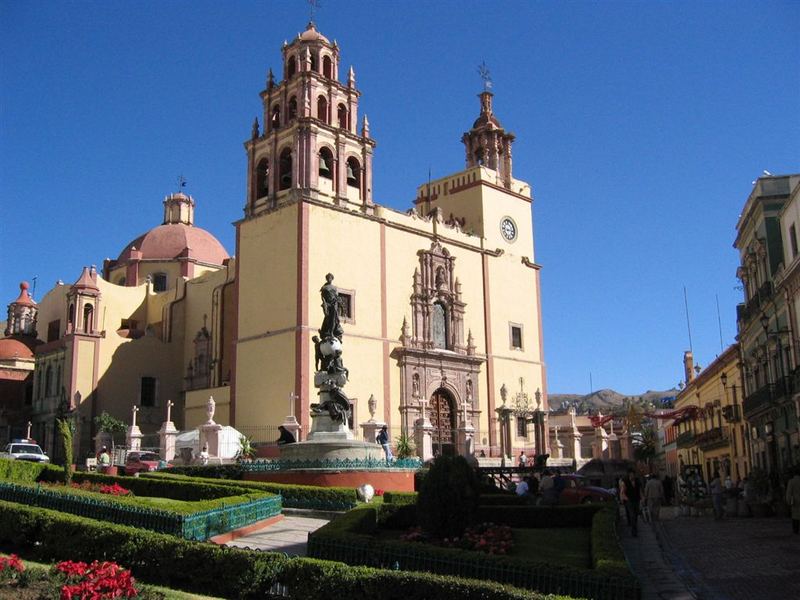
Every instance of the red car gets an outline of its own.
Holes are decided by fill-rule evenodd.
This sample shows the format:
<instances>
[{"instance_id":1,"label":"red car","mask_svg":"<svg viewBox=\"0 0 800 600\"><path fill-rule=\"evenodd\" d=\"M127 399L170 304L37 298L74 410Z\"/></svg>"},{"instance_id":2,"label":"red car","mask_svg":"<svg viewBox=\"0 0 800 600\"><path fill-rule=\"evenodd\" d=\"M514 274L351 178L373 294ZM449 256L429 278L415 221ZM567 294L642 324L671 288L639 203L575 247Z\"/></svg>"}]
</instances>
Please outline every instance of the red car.
<instances>
[{"instance_id":1,"label":"red car","mask_svg":"<svg viewBox=\"0 0 800 600\"><path fill-rule=\"evenodd\" d=\"M126 475L133 475L140 472L157 471L161 463L161 469L165 466L173 466L168 464L164 465L158 453L142 451L144 452L128 452L124 469Z\"/></svg>"},{"instance_id":2,"label":"red car","mask_svg":"<svg viewBox=\"0 0 800 600\"><path fill-rule=\"evenodd\" d=\"M560 505L587 504L588 503L609 502L613 501L615 497L609 490L599 487L588 485L588 481L583 476L575 474L571 474L562 476L566 484L560 495L559 500Z\"/></svg>"}]
</instances>

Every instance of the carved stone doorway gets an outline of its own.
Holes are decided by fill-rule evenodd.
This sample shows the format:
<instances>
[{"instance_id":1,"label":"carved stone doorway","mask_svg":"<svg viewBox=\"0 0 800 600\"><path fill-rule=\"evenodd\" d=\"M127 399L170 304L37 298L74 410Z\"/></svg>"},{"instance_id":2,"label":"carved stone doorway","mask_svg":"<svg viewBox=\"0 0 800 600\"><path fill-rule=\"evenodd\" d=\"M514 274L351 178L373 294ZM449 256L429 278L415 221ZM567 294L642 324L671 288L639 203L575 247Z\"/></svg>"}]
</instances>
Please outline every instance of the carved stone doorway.
<instances>
[{"instance_id":1,"label":"carved stone doorway","mask_svg":"<svg viewBox=\"0 0 800 600\"><path fill-rule=\"evenodd\" d=\"M456 455L455 437L456 419L455 402L450 392L443 388L439 388L431 395L429 406L429 419L434 429L432 435L432 444L434 451L439 455Z\"/></svg>"}]
</instances>

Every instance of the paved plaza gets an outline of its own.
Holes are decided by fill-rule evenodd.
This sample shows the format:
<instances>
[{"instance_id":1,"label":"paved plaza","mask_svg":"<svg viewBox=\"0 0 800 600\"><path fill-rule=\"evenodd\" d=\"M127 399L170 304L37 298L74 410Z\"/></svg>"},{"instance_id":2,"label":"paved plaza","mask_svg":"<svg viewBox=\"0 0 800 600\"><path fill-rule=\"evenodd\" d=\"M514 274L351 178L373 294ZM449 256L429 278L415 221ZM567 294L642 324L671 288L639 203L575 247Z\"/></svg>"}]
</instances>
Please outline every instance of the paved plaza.
<instances>
[{"instance_id":1,"label":"paved plaza","mask_svg":"<svg viewBox=\"0 0 800 600\"><path fill-rule=\"evenodd\" d=\"M800 598L800 536L792 535L790 521L786 519L730 519L715 521L709 517L686 517L659 522L656 527L640 522L639 537L633 538L622 520L620 537L630 564L643 586L643 600L683 600L693 598L700 600L735 600Z\"/></svg>"}]
</instances>

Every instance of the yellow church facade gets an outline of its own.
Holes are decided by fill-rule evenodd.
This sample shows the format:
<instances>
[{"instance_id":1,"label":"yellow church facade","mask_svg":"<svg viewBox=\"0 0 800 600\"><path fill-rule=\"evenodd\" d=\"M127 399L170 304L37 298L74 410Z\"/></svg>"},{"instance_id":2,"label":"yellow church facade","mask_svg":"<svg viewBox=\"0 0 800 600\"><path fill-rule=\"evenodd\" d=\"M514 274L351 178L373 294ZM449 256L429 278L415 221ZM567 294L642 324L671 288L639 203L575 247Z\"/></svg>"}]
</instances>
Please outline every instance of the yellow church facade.
<instances>
[{"instance_id":1,"label":"yellow church facade","mask_svg":"<svg viewBox=\"0 0 800 600\"><path fill-rule=\"evenodd\" d=\"M344 84L339 82L340 50L311 25L282 49L282 79L277 81L271 72L261 96L264 113L246 142L247 186L243 218L236 223L235 259L210 234L194 226L194 199L179 192L164 199L164 223L127 245L116 260L106 261L102 273L87 268L74 285L57 286L39 304L39 324L61 321L60 330L38 350L34 387L52 361L61 360L67 405L87 423L82 446L94 435L90 420L103 409L129 422L132 406L140 406L139 423L146 434L160 427L167 400L176 403L173 412L177 426L191 429L204 421L209 395L217 402L215 421L242 429L279 425L291 414L300 422L302 439L310 429L310 404L316 402L314 337L322 321L320 290L330 272L342 301L343 359L350 376L345 391L352 402L354 431L367 421L387 423L392 438L412 432L422 414L432 421L434 446L442 453L462 452L456 433L467 426L476 428L474 452L497 457L501 451L499 414L512 414L518 424L505 428L503 451L547 452L547 435L536 449L529 420L534 409L548 410L541 318L540 266L535 262L531 187L512 176L512 134L503 128L493 110L491 92L480 93L479 115L464 136L465 170L419 185L413 207L402 213L372 200L372 156L376 148L366 117L358 118L358 92L352 67ZM52 396L34 394L34 410L46 424L56 412ZM85 306L91 306L91 322L81 320Z\"/></svg>"}]
</instances>

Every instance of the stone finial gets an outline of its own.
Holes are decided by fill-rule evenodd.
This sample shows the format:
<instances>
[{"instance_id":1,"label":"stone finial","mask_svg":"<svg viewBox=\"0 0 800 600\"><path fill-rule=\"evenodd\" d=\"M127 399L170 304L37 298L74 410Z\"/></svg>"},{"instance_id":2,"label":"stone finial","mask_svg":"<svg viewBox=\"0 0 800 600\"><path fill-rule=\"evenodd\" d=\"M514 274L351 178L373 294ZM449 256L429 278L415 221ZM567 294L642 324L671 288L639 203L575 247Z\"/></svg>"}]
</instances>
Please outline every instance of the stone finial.
<instances>
[{"instance_id":1,"label":"stone finial","mask_svg":"<svg viewBox=\"0 0 800 600\"><path fill-rule=\"evenodd\" d=\"M471 329L468 330L467 345L467 355L474 355L475 353L476 347Z\"/></svg>"},{"instance_id":2,"label":"stone finial","mask_svg":"<svg viewBox=\"0 0 800 600\"><path fill-rule=\"evenodd\" d=\"M415 268L414 276L413 277L414 281L413 285L415 294L420 294L422 290L421 275L418 268Z\"/></svg>"},{"instance_id":3,"label":"stone finial","mask_svg":"<svg viewBox=\"0 0 800 600\"><path fill-rule=\"evenodd\" d=\"M369 122L366 114L364 114L362 122L362 128L361 133L362 137L366 138L370 138Z\"/></svg>"},{"instance_id":4,"label":"stone finial","mask_svg":"<svg viewBox=\"0 0 800 600\"><path fill-rule=\"evenodd\" d=\"M403 346L407 346L411 340L410 329L408 322L405 316L404 317L403 323L401 327L401 332L400 341Z\"/></svg>"},{"instance_id":5,"label":"stone finial","mask_svg":"<svg viewBox=\"0 0 800 600\"><path fill-rule=\"evenodd\" d=\"M273 88L275 84L273 71L270 67L268 71L266 86L268 90L269 89Z\"/></svg>"},{"instance_id":6,"label":"stone finial","mask_svg":"<svg viewBox=\"0 0 800 600\"><path fill-rule=\"evenodd\" d=\"M251 135L252 139L257 139L260 135L260 131L258 118L256 117L253 122L252 126Z\"/></svg>"},{"instance_id":7,"label":"stone finial","mask_svg":"<svg viewBox=\"0 0 800 600\"><path fill-rule=\"evenodd\" d=\"M355 75L354 68L350 66L348 74L348 87L353 88L355 88L356 83L355 79Z\"/></svg>"}]
</instances>

